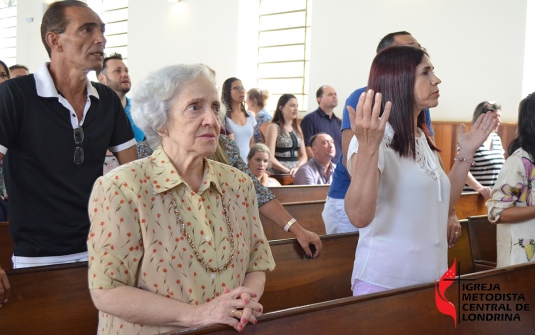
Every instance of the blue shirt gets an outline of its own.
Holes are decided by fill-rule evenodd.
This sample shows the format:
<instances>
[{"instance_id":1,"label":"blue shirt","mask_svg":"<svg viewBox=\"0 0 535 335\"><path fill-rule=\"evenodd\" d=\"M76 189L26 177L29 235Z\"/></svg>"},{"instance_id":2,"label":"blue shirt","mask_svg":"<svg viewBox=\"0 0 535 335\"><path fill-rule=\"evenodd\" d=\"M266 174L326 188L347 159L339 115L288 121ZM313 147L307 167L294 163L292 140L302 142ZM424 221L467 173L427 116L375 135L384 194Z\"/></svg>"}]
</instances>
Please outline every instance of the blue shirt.
<instances>
[{"instance_id":1,"label":"blue shirt","mask_svg":"<svg viewBox=\"0 0 535 335\"><path fill-rule=\"evenodd\" d=\"M340 157L340 163L336 165L331 186L329 190L328 197L339 199L344 199L351 181L347 171L342 160L347 158ZM367 86L354 91L346 101L343 110L343 115L341 127L341 131L351 128L349 116L347 108L348 105L356 108L360 95L367 90ZM434 136L434 132L431 123L429 109L424 110L426 123L431 136Z\"/></svg>"},{"instance_id":2,"label":"blue shirt","mask_svg":"<svg viewBox=\"0 0 535 335\"><path fill-rule=\"evenodd\" d=\"M313 135L322 132L329 134L334 140L336 151L336 155L331 161L336 164L339 160L342 152L341 143L342 138L340 129L341 125L341 120L334 114L330 118L320 107L316 110L306 115L302 120L300 125L303 132L305 146L310 148L310 140Z\"/></svg>"},{"instance_id":3,"label":"blue shirt","mask_svg":"<svg viewBox=\"0 0 535 335\"><path fill-rule=\"evenodd\" d=\"M134 135L136 142L139 142L144 140L145 139L145 135L143 131L135 125L131 115L131 101L132 100L127 97L126 98L126 105L124 109L130 122Z\"/></svg>"}]
</instances>

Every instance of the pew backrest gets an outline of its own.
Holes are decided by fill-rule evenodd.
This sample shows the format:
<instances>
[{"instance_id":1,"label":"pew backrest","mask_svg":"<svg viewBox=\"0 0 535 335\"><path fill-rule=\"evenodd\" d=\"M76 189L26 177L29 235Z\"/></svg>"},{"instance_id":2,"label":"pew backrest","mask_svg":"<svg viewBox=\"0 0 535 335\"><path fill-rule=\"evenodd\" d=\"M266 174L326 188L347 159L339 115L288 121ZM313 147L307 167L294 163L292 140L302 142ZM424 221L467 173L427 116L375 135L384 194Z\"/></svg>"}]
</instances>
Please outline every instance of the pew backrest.
<instances>
[{"instance_id":1,"label":"pew backrest","mask_svg":"<svg viewBox=\"0 0 535 335\"><path fill-rule=\"evenodd\" d=\"M484 270L491 269L496 267L497 257L496 226L496 225L489 222L487 214L480 216L475 216L468 218L468 229L474 262L477 270Z\"/></svg>"},{"instance_id":2,"label":"pew backrest","mask_svg":"<svg viewBox=\"0 0 535 335\"><path fill-rule=\"evenodd\" d=\"M458 218L461 219L466 219L471 216L483 215L487 213L487 209L485 205L485 198L476 192L466 192L462 193L458 201L455 206L455 210Z\"/></svg>"},{"instance_id":3,"label":"pew backrest","mask_svg":"<svg viewBox=\"0 0 535 335\"><path fill-rule=\"evenodd\" d=\"M281 186L269 187L269 189L277 198L282 204L290 202L310 201L319 200L325 200L329 191L330 185L290 185L286 186Z\"/></svg>"},{"instance_id":4,"label":"pew backrest","mask_svg":"<svg viewBox=\"0 0 535 335\"><path fill-rule=\"evenodd\" d=\"M0 266L4 269L12 269L12 262L11 257L13 253L14 247L13 241L10 234L9 226L9 222L0 222Z\"/></svg>"},{"instance_id":5,"label":"pew backrest","mask_svg":"<svg viewBox=\"0 0 535 335\"><path fill-rule=\"evenodd\" d=\"M471 248L468 230L468 220L459 220L461 227L461 236L458 240L453 247L448 249L448 268L453 264L455 258L460 265L460 274L466 274L471 273L475 271L474 262L472 255L472 250Z\"/></svg>"},{"instance_id":6,"label":"pew backrest","mask_svg":"<svg viewBox=\"0 0 535 335\"><path fill-rule=\"evenodd\" d=\"M458 303L459 284L465 283L455 281L446 292L446 296L456 307L460 317L456 326L452 318L439 312L435 302L435 284L431 283L391 290L364 296L346 298L268 313L261 317L258 324L246 326L242 334L268 335L275 334L406 334L416 335L445 334L532 334L535 327L535 309L531 308L527 311L515 312L515 301L508 304L513 312L485 312L463 311L464 302ZM473 283L499 285L501 293L522 293L526 297L524 303L535 302L535 263L527 263L511 267L496 269L463 276L459 279L466 279ZM197 335L206 334L219 335L236 333L233 328L218 325L201 328L192 328L180 331L166 333L166 335ZM504 322L500 321L467 321L470 314L483 314L494 318L496 313L500 316L508 313L520 315L521 321ZM464 293L482 293L485 291L460 291Z\"/></svg>"},{"instance_id":7,"label":"pew backrest","mask_svg":"<svg viewBox=\"0 0 535 335\"><path fill-rule=\"evenodd\" d=\"M0 333L5 334L32 334L37 332L43 334L96 334L98 322L98 313L90 298L87 275L87 262L20 269L6 271L11 285L10 299L0 310Z\"/></svg>"},{"instance_id":8,"label":"pew backrest","mask_svg":"<svg viewBox=\"0 0 535 335\"><path fill-rule=\"evenodd\" d=\"M322 244L321 254L318 258L309 260L299 244L295 239L270 241L271 250L276 263L275 271L267 273L264 294L260 301L266 311L272 311L351 296L351 276L359 234L352 233L321 236Z\"/></svg>"}]
</instances>

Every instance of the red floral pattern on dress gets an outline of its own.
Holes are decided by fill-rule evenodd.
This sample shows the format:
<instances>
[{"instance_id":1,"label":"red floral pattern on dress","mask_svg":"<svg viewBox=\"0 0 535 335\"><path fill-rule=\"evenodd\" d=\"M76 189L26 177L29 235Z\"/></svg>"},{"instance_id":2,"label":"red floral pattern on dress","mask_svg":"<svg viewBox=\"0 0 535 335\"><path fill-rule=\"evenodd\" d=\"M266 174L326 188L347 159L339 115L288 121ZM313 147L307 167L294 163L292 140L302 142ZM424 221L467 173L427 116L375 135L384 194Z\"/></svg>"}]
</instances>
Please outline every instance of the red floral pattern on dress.
<instances>
[{"instance_id":1,"label":"red floral pattern on dress","mask_svg":"<svg viewBox=\"0 0 535 335\"><path fill-rule=\"evenodd\" d=\"M241 172L228 166L207 160L205 166L204 177L198 192L194 192L178 174L162 148L157 148L152 156L124 165L96 181L89 202L89 212L91 227L87 241L89 254L89 289L110 289L126 285L135 287L191 304L208 302L221 294L225 286L231 289L242 285L246 273L254 271L271 271L275 265L259 219L257 199L252 181ZM194 256L190 246L182 234L171 204L172 197L176 198L176 204L188 231L203 258L213 267L222 266L229 257L231 248L223 212L223 206L229 206L229 219L235 234L236 253L231 266L212 277ZM161 327L133 324L111 315L100 314L99 334L151 334L179 329L175 327Z\"/></svg>"}]
</instances>

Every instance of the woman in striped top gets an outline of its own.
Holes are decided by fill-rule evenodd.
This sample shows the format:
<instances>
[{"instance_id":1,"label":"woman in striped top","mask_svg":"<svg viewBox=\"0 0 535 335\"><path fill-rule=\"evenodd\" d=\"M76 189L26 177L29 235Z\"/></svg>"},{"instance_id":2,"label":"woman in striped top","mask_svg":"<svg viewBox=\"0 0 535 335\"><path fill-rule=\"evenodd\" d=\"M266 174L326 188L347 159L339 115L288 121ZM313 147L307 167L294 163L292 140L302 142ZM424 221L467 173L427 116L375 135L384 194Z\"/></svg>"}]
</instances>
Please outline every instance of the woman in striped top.
<instances>
[{"instance_id":1,"label":"woman in striped top","mask_svg":"<svg viewBox=\"0 0 535 335\"><path fill-rule=\"evenodd\" d=\"M487 199L490 199L490 192L496 181L499 173L503 165L505 160L503 155L504 151L500 137L496 133L500 123L501 113L501 105L493 101L484 101L477 105L474 111L472 125L481 114L491 112L496 120L496 127L483 144L479 147L474 156L473 161L475 164L471 168L468 174L465 186L463 192L469 192L477 191Z\"/></svg>"}]
</instances>

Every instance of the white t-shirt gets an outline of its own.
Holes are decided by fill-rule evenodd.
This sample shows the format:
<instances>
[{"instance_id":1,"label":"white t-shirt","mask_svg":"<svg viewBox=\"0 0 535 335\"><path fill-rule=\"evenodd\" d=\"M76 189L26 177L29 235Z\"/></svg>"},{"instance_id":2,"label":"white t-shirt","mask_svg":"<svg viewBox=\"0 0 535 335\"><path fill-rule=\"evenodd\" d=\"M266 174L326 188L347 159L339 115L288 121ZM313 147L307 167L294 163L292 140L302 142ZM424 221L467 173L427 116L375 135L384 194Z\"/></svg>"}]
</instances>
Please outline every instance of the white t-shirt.
<instances>
[{"instance_id":1,"label":"white t-shirt","mask_svg":"<svg viewBox=\"0 0 535 335\"><path fill-rule=\"evenodd\" d=\"M250 146L250 140L253 135L254 131L254 126L256 125L256 121L254 115L248 111L247 113L248 115L246 124L242 126L238 125L232 121L229 117L226 117L227 123L227 127L231 129L234 134L234 139L237 145L240 150L240 155L245 163L247 163L247 156L249 152Z\"/></svg>"},{"instance_id":2,"label":"white t-shirt","mask_svg":"<svg viewBox=\"0 0 535 335\"><path fill-rule=\"evenodd\" d=\"M440 166L437 153L431 150L421 129L416 137L416 160L404 157L389 147L394 134L392 127L387 123L384 137L379 149L378 167L381 172L375 218L368 226L359 230L360 236L356 251L352 280L352 286L356 279L387 288L396 288L428 282L439 279L447 269L447 224L450 189L450 181ZM351 174L351 156L358 151L358 141L354 136L348 148L348 170Z\"/></svg>"}]
</instances>

